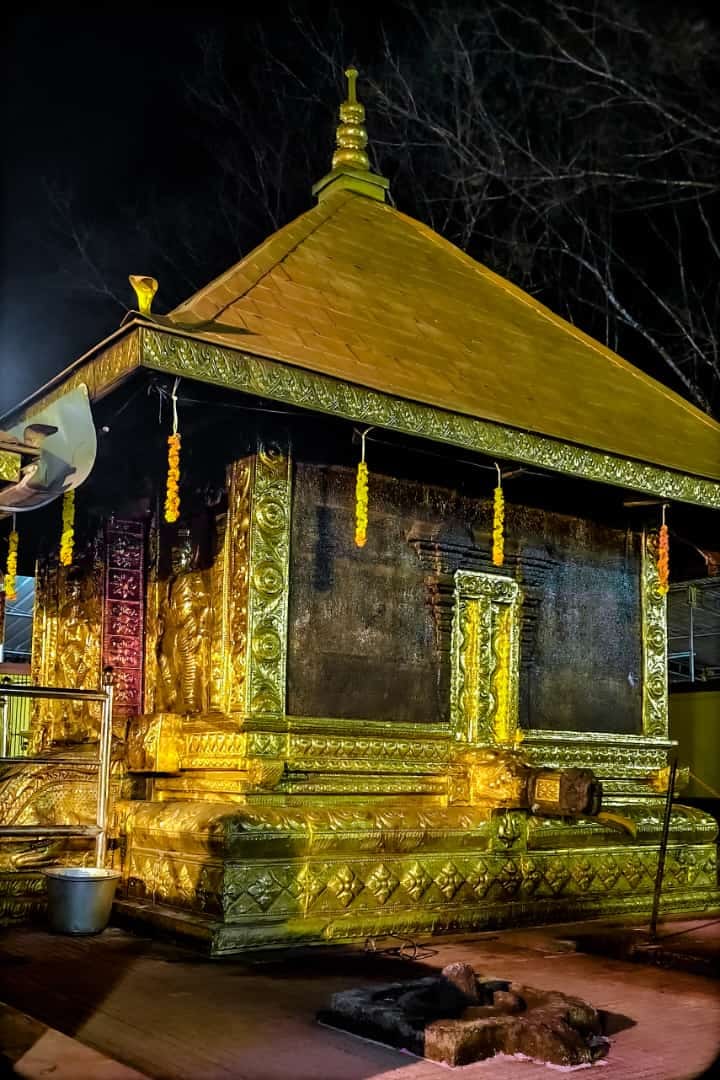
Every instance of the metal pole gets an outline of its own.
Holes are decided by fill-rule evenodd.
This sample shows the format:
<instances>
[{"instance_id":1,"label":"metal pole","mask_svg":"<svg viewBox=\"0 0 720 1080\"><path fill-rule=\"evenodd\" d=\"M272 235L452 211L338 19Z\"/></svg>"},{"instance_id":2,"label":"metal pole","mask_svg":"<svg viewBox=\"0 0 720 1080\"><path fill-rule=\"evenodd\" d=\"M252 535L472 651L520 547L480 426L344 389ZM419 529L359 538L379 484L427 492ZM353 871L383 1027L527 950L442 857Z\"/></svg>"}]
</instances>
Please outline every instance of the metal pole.
<instances>
[{"instance_id":1,"label":"metal pole","mask_svg":"<svg viewBox=\"0 0 720 1080\"><path fill-rule=\"evenodd\" d=\"M113 680L112 668L105 668L103 676L103 685L105 696L102 711L99 751L99 761L97 795L97 825L99 830L96 840L96 867L104 867L107 845L108 810L110 779L112 736Z\"/></svg>"},{"instance_id":2,"label":"metal pole","mask_svg":"<svg viewBox=\"0 0 720 1080\"><path fill-rule=\"evenodd\" d=\"M674 755L670 763L668 786L658 860L655 883L652 912L650 926L650 937L654 942L657 937L657 924L669 833L672 806L678 760Z\"/></svg>"},{"instance_id":3,"label":"metal pole","mask_svg":"<svg viewBox=\"0 0 720 1080\"><path fill-rule=\"evenodd\" d=\"M696 603L696 587L691 584L688 588L689 620L689 674L691 683L695 682L695 648L694 619L694 610Z\"/></svg>"},{"instance_id":4,"label":"metal pole","mask_svg":"<svg viewBox=\"0 0 720 1080\"><path fill-rule=\"evenodd\" d=\"M9 745L9 714L8 716L9 700L5 694L0 695L0 758L8 757ZM6 684L10 681L6 676L2 681L2 687L0 687L0 694Z\"/></svg>"}]
</instances>

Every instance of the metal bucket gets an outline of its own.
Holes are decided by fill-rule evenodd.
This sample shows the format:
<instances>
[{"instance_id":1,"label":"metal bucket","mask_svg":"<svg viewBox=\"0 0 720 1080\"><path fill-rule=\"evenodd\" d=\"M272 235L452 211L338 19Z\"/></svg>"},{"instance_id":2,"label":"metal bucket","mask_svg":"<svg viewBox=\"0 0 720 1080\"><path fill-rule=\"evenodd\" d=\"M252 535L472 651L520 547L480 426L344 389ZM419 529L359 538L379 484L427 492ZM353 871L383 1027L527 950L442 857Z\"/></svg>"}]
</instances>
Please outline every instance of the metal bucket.
<instances>
[{"instance_id":1,"label":"metal bucket","mask_svg":"<svg viewBox=\"0 0 720 1080\"><path fill-rule=\"evenodd\" d=\"M87 867L51 867L44 871L47 878L48 896L48 913L50 928L56 932L66 934L96 934L103 931L108 923L120 873L110 869Z\"/></svg>"}]
</instances>

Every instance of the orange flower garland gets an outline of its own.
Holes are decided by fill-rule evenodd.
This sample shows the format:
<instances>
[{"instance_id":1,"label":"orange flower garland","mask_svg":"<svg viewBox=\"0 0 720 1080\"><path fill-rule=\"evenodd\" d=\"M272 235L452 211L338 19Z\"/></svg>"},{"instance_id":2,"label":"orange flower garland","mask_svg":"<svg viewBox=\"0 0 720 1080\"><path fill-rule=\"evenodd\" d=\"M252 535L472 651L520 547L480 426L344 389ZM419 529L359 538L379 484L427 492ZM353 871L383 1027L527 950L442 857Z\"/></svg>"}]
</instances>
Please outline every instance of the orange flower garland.
<instances>
[{"instance_id":1,"label":"orange flower garland","mask_svg":"<svg viewBox=\"0 0 720 1080\"><path fill-rule=\"evenodd\" d=\"M178 520L180 508L179 483L180 471L179 465L180 461L181 436L177 431L168 437L168 464L165 505L164 514L166 522L173 523Z\"/></svg>"},{"instance_id":2,"label":"orange flower garland","mask_svg":"<svg viewBox=\"0 0 720 1080\"><path fill-rule=\"evenodd\" d=\"M70 566L72 562L74 543L75 494L74 489L64 492L62 504L62 531L60 545L59 561L62 566Z\"/></svg>"},{"instance_id":3,"label":"orange flower garland","mask_svg":"<svg viewBox=\"0 0 720 1080\"><path fill-rule=\"evenodd\" d=\"M493 566L502 566L504 561L504 496L502 488L502 474L500 468L496 465L498 476L498 483L494 491L493 514L492 559Z\"/></svg>"},{"instance_id":4,"label":"orange flower garland","mask_svg":"<svg viewBox=\"0 0 720 1080\"><path fill-rule=\"evenodd\" d=\"M13 517L13 528L9 535L8 542L8 549L6 567L6 571L4 579L4 588L6 599L11 601L16 599L17 554L19 539L15 526L14 515Z\"/></svg>"}]
</instances>

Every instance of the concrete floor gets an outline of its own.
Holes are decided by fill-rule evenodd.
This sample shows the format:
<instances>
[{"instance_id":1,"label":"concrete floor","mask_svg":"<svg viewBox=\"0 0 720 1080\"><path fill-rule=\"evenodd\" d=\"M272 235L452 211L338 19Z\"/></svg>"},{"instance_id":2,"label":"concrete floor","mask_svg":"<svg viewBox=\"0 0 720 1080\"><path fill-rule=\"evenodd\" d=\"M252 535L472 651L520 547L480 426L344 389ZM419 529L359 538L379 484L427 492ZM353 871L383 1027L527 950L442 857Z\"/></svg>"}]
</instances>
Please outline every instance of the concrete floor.
<instances>
[{"instance_id":1,"label":"concrete floor","mask_svg":"<svg viewBox=\"0 0 720 1080\"><path fill-rule=\"evenodd\" d=\"M313 1018L335 990L419 976L459 959L472 963L479 972L578 995L608 1013L609 1057L594 1067L603 1080L683 1080L720 1074L720 1007L720 984L711 978L574 951L570 940L579 927L554 927L448 939L422 939L429 954L415 961L353 949L320 949L259 955L215 962L182 948L112 929L95 938L63 938L35 929L7 930L0 939L0 999L38 1020L154 1080L447 1080L449 1069L317 1025ZM497 1058L453 1071L465 1080L550 1080L554 1072L536 1063ZM89 1064L76 1066L78 1080L110 1074ZM58 1050L58 1078L74 1074L62 1069L62 1050ZM50 1074L44 1070L17 1072L28 1077Z\"/></svg>"}]
</instances>

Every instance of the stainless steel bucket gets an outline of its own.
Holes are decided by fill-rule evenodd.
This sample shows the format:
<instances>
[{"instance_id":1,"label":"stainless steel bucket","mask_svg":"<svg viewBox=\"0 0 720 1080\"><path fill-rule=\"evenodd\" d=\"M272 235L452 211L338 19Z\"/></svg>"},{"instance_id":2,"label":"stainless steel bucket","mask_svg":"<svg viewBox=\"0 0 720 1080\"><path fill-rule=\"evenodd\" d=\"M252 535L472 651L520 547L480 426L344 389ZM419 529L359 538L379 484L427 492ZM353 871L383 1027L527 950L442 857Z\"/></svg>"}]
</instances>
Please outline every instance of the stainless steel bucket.
<instances>
[{"instance_id":1,"label":"stainless steel bucket","mask_svg":"<svg viewBox=\"0 0 720 1080\"><path fill-rule=\"evenodd\" d=\"M120 873L114 870L90 867L51 867L44 871L47 878L48 896L48 914L50 926L53 931L66 934L96 934L104 930L108 923Z\"/></svg>"}]
</instances>

